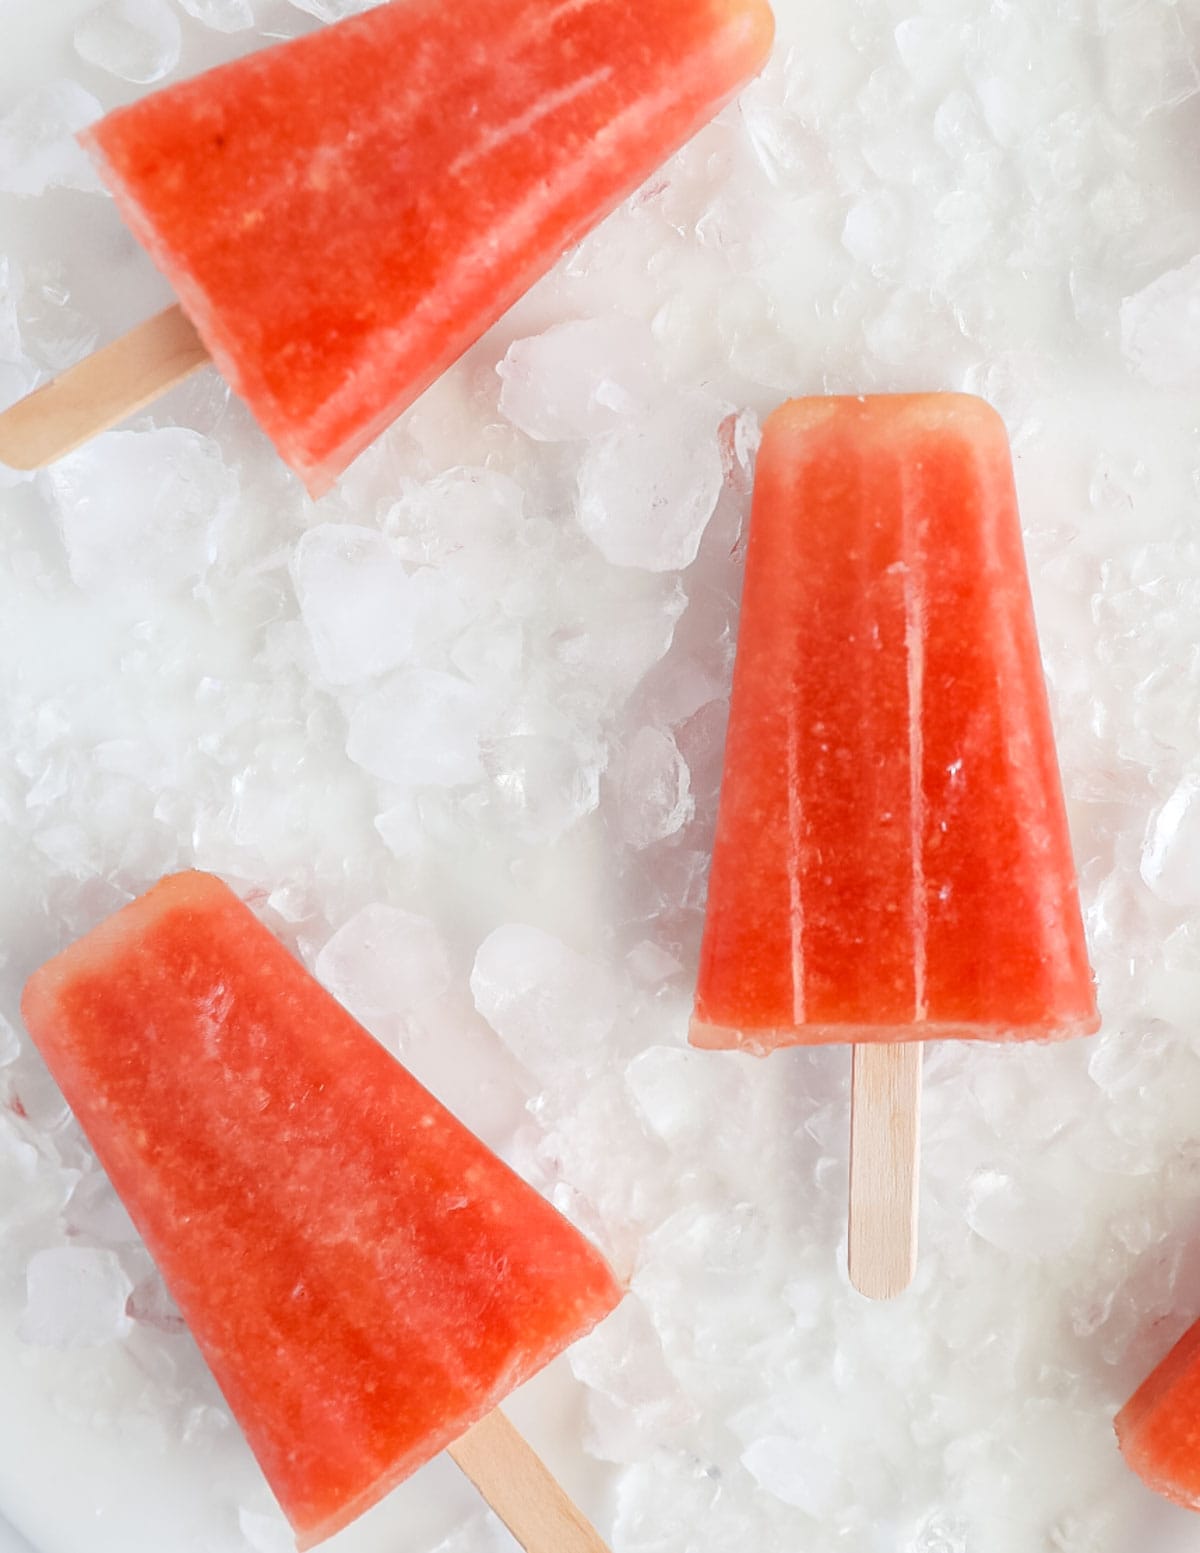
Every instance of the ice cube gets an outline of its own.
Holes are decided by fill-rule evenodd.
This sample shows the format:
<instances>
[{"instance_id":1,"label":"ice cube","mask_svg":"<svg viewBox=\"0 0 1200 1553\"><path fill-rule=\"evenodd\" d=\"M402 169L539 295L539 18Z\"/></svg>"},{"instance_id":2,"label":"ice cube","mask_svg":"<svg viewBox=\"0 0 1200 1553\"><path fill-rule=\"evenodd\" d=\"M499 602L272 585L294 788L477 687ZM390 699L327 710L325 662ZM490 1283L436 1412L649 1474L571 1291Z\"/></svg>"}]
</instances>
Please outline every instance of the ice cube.
<instances>
[{"instance_id":1,"label":"ice cube","mask_svg":"<svg viewBox=\"0 0 1200 1553\"><path fill-rule=\"evenodd\" d=\"M0 1069L16 1061L21 1052L21 1040L15 1028L8 1019L0 1014Z\"/></svg>"},{"instance_id":2,"label":"ice cube","mask_svg":"<svg viewBox=\"0 0 1200 1553\"><path fill-rule=\"evenodd\" d=\"M1141 376L1156 387L1183 388L1195 382L1200 371L1200 255L1179 268L1166 271L1144 288L1123 301L1120 308L1121 343L1125 357Z\"/></svg>"},{"instance_id":3,"label":"ice cube","mask_svg":"<svg viewBox=\"0 0 1200 1553\"><path fill-rule=\"evenodd\" d=\"M479 947L470 980L475 1007L527 1069L545 1082L569 1072L577 1073L597 1058L617 1016L614 992L604 970L553 935L535 926L511 924L496 928Z\"/></svg>"},{"instance_id":4,"label":"ice cube","mask_svg":"<svg viewBox=\"0 0 1200 1553\"><path fill-rule=\"evenodd\" d=\"M962 1519L946 1515L940 1511L934 1511L923 1517L914 1529L910 1540L903 1545L902 1553L969 1553L969 1529Z\"/></svg>"},{"instance_id":5,"label":"ice cube","mask_svg":"<svg viewBox=\"0 0 1200 1553\"><path fill-rule=\"evenodd\" d=\"M613 564L659 572L683 568L695 560L703 533L716 507L725 480L718 431L728 409L708 395L695 391L676 395L670 403L590 445L579 472L578 500L580 525L599 550Z\"/></svg>"},{"instance_id":6,"label":"ice cube","mask_svg":"<svg viewBox=\"0 0 1200 1553\"><path fill-rule=\"evenodd\" d=\"M541 334L512 342L497 370L503 381L500 397L500 410L512 423L537 441L554 442L594 436L613 430L627 418L647 411L657 386L653 337L644 324L620 314L563 323Z\"/></svg>"},{"instance_id":7,"label":"ice cube","mask_svg":"<svg viewBox=\"0 0 1200 1553\"><path fill-rule=\"evenodd\" d=\"M238 1526L246 1543L254 1553L294 1553L295 1537L280 1510L267 1514L239 1507L238 1514Z\"/></svg>"},{"instance_id":8,"label":"ice cube","mask_svg":"<svg viewBox=\"0 0 1200 1553\"><path fill-rule=\"evenodd\" d=\"M742 1097L744 1068L739 1066L737 1058L724 1054L699 1053L688 1047L652 1046L637 1055L625 1070L625 1081L641 1115L652 1130L672 1146L682 1146L705 1135L711 1138L711 1115L725 1106L734 1109L734 1101Z\"/></svg>"},{"instance_id":9,"label":"ice cube","mask_svg":"<svg viewBox=\"0 0 1200 1553\"><path fill-rule=\"evenodd\" d=\"M918 15L906 18L895 27L894 36L897 51L905 68L912 78L923 86L937 85L961 57L962 42L959 28L955 24L952 11L943 16Z\"/></svg>"},{"instance_id":10,"label":"ice cube","mask_svg":"<svg viewBox=\"0 0 1200 1553\"><path fill-rule=\"evenodd\" d=\"M670 733L645 725L636 732L622 762L620 781L621 829L626 840L635 848L642 849L677 832L693 817L695 804L690 788L690 771Z\"/></svg>"},{"instance_id":11,"label":"ice cube","mask_svg":"<svg viewBox=\"0 0 1200 1553\"><path fill-rule=\"evenodd\" d=\"M398 802L376 816L374 822L375 828L393 855L403 857L418 853L425 839L425 831L416 794L406 792L401 794Z\"/></svg>"},{"instance_id":12,"label":"ice cube","mask_svg":"<svg viewBox=\"0 0 1200 1553\"><path fill-rule=\"evenodd\" d=\"M503 1524L494 1513L484 1510L453 1531L429 1551L432 1553L512 1553L513 1541Z\"/></svg>"},{"instance_id":13,"label":"ice cube","mask_svg":"<svg viewBox=\"0 0 1200 1553\"><path fill-rule=\"evenodd\" d=\"M590 1389L589 1407L592 1423L590 1449L601 1458L620 1461L638 1460L661 1440L665 1431L688 1422L697 1415L696 1405L687 1399L665 1361L661 1339L643 1304L631 1293L601 1326L570 1348L568 1361L575 1377Z\"/></svg>"},{"instance_id":14,"label":"ice cube","mask_svg":"<svg viewBox=\"0 0 1200 1553\"><path fill-rule=\"evenodd\" d=\"M625 957L625 963L634 978L646 986L657 986L681 973L683 967L677 958L659 945L650 940L642 940L633 946Z\"/></svg>"},{"instance_id":15,"label":"ice cube","mask_svg":"<svg viewBox=\"0 0 1200 1553\"><path fill-rule=\"evenodd\" d=\"M369 10L382 0L288 0L292 5L325 23L333 23Z\"/></svg>"},{"instance_id":16,"label":"ice cube","mask_svg":"<svg viewBox=\"0 0 1200 1553\"><path fill-rule=\"evenodd\" d=\"M171 427L148 431L113 431L96 438L52 467L49 477L72 578L83 589L98 589L139 583L155 587L179 587L199 580L214 559L224 526L235 508L239 482L214 441L188 429Z\"/></svg>"},{"instance_id":17,"label":"ice cube","mask_svg":"<svg viewBox=\"0 0 1200 1553\"><path fill-rule=\"evenodd\" d=\"M12 257L0 254L0 358L8 358L8 365L11 371L21 373L21 386L23 387L23 369L17 364L22 352L19 310L24 288L24 279L22 269Z\"/></svg>"},{"instance_id":18,"label":"ice cube","mask_svg":"<svg viewBox=\"0 0 1200 1553\"><path fill-rule=\"evenodd\" d=\"M967 1184L966 1220L975 1233L1001 1251L1016 1257L1033 1261L1063 1255L1077 1239L1082 1227L1081 1206L1069 1193L1058 1191L1042 1179L1034 1186L1003 1169L989 1167L978 1170Z\"/></svg>"},{"instance_id":19,"label":"ice cube","mask_svg":"<svg viewBox=\"0 0 1200 1553\"><path fill-rule=\"evenodd\" d=\"M80 360L95 347L97 335L94 319L73 305L66 269L60 260L26 265L19 301L19 315L21 338L29 361L40 369L56 373Z\"/></svg>"},{"instance_id":20,"label":"ice cube","mask_svg":"<svg viewBox=\"0 0 1200 1553\"><path fill-rule=\"evenodd\" d=\"M130 1293L127 1308L130 1318L140 1326L174 1335L185 1330L186 1322L157 1268L150 1265L138 1280Z\"/></svg>"},{"instance_id":21,"label":"ice cube","mask_svg":"<svg viewBox=\"0 0 1200 1553\"><path fill-rule=\"evenodd\" d=\"M66 1225L71 1234L102 1242L114 1247L138 1242L138 1232L107 1176L93 1170L84 1176L73 1193L65 1217Z\"/></svg>"},{"instance_id":22,"label":"ice cube","mask_svg":"<svg viewBox=\"0 0 1200 1553\"><path fill-rule=\"evenodd\" d=\"M599 783L604 753L586 742L537 733L511 735L488 741L484 754L484 766L500 798L511 832L532 844L550 844L598 807Z\"/></svg>"},{"instance_id":23,"label":"ice cube","mask_svg":"<svg viewBox=\"0 0 1200 1553\"><path fill-rule=\"evenodd\" d=\"M255 21L251 0L178 0L184 11L205 26L214 30L226 33L238 32L253 26Z\"/></svg>"},{"instance_id":24,"label":"ice cube","mask_svg":"<svg viewBox=\"0 0 1200 1553\"><path fill-rule=\"evenodd\" d=\"M374 529L350 525L320 524L303 535L292 559L292 573L301 611L323 676L338 685L379 675L402 664L412 650L414 605L408 572L394 543Z\"/></svg>"},{"instance_id":25,"label":"ice cube","mask_svg":"<svg viewBox=\"0 0 1200 1553\"><path fill-rule=\"evenodd\" d=\"M182 30L177 16L166 0L105 0L102 4L85 13L75 25L74 44L76 51L83 60L127 81L144 84L161 80L179 64L182 41Z\"/></svg>"},{"instance_id":26,"label":"ice cube","mask_svg":"<svg viewBox=\"0 0 1200 1553\"><path fill-rule=\"evenodd\" d=\"M812 1439L797 1439L775 1435L754 1440L742 1454L742 1463L760 1486L780 1500L818 1518L827 1517L839 1504L846 1493L846 1483L838 1463Z\"/></svg>"},{"instance_id":27,"label":"ice cube","mask_svg":"<svg viewBox=\"0 0 1200 1553\"><path fill-rule=\"evenodd\" d=\"M83 149L74 138L77 132L101 117L103 110L99 101L75 81L62 79L36 86L17 101L16 105L0 119L0 194L39 195L56 186L90 191L100 189L100 183Z\"/></svg>"},{"instance_id":28,"label":"ice cube","mask_svg":"<svg viewBox=\"0 0 1200 1553\"><path fill-rule=\"evenodd\" d=\"M358 704L351 716L346 750L352 760L376 776L399 785L455 786L475 781L484 775L479 744L491 707L487 694L458 677L439 671L414 669L393 674Z\"/></svg>"},{"instance_id":29,"label":"ice cube","mask_svg":"<svg viewBox=\"0 0 1200 1553\"><path fill-rule=\"evenodd\" d=\"M117 1255L110 1250L71 1246L40 1250L30 1259L27 1271L26 1305L17 1330L26 1343L62 1349L98 1346L123 1337L132 1325L125 1308L133 1287Z\"/></svg>"},{"instance_id":30,"label":"ice cube","mask_svg":"<svg viewBox=\"0 0 1200 1553\"><path fill-rule=\"evenodd\" d=\"M1154 816L1141 858L1141 877L1158 898L1173 905L1187 907L1200 905L1200 776L1189 774L1182 779Z\"/></svg>"},{"instance_id":31,"label":"ice cube","mask_svg":"<svg viewBox=\"0 0 1200 1553\"><path fill-rule=\"evenodd\" d=\"M1142 5L1116 21L1103 38L1102 52L1105 95L1117 122L1137 126L1152 113L1179 106L1200 91L1200 70L1194 38L1173 5Z\"/></svg>"},{"instance_id":32,"label":"ice cube","mask_svg":"<svg viewBox=\"0 0 1200 1553\"><path fill-rule=\"evenodd\" d=\"M379 902L362 908L329 939L316 960L316 975L332 994L365 1023L381 1016L417 1014L436 1003L450 984L451 974L447 950L434 923L429 919Z\"/></svg>"},{"instance_id":33,"label":"ice cube","mask_svg":"<svg viewBox=\"0 0 1200 1553\"><path fill-rule=\"evenodd\" d=\"M905 211L900 199L889 190L881 190L853 204L846 217L842 238L847 251L858 261L877 271L883 271L892 267L905 252L906 232Z\"/></svg>"}]
</instances>

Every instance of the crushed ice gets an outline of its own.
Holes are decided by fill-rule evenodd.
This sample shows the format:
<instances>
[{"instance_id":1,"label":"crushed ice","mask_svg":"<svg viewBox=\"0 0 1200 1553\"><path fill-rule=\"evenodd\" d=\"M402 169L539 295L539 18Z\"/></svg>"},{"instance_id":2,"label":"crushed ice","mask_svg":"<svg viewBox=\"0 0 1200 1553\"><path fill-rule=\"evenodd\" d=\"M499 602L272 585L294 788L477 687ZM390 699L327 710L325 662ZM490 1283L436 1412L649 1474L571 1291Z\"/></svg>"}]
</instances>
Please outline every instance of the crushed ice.
<instances>
[{"instance_id":1,"label":"crushed ice","mask_svg":"<svg viewBox=\"0 0 1200 1553\"><path fill-rule=\"evenodd\" d=\"M1199 197L1189 158L1198 92L1195 9L1154 0L1074 0L1056 7L779 1L780 48L764 77L565 261L314 506L211 371L39 477L0 473L0 688L6 708L0 799L8 892L0 976L0 1322L26 1339L6 1383L28 1423L31 1469L56 1478L60 1420L144 1442L116 1454L124 1547L146 1545L147 1435L198 1495L195 1536L210 1553L271 1552L284 1536L174 1309L17 1021L18 988L32 965L171 867L220 870L355 1013L612 1255L633 1286L626 1306L542 1380L564 1457L615 1553L868 1549L899 1553L1121 1552L1147 1501L1114 1455L1110 1414L1198 1309L1200 842L1196 369L1200 361ZM1098 1040L1054 1049L933 1048L927 1063L921 1266L913 1292L885 1310L863 1305L844 1281L847 1054L792 1051L760 1063L684 1045L716 803L757 424L788 393L927 388L982 391L1007 417L1105 1027ZM127 324L158 282L99 187L74 134L145 82L362 8L358 0L101 0L48 23L57 59L0 104L0 398L14 398ZM424 1541L441 1553L490 1553L504 1543L494 1521L415 1480L450 1506ZM83 1547L92 1532L64 1496L44 1495L45 1543Z\"/></svg>"}]
</instances>

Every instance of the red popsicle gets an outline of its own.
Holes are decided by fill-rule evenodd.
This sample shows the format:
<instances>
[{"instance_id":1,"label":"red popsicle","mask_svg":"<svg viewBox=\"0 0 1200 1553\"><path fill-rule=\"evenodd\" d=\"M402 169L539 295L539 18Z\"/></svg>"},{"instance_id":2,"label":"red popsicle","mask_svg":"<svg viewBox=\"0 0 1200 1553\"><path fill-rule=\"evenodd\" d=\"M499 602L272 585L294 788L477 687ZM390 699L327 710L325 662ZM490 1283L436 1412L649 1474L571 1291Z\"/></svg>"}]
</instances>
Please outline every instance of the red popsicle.
<instances>
[{"instance_id":1,"label":"red popsicle","mask_svg":"<svg viewBox=\"0 0 1200 1553\"><path fill-rule=\"evenodd\" d=\"M338 1530L493 1409L506 1394L609 1312L622 1293L603 1259L571 1226L460 1124L316 983L224 885L204 873L184 873L165 880L35 973L22 1006L28 1027L153 1255L301 1543L305 1548Z\"/></svg>"},{"instance_id":2,"label":"red popsicle","mask_svg":"<svg viewBox=\"0 0 1200 1553\"><path fill-rule=\"evenodd\" d=\"M1132 1396L1115 1418L1115 1427L1119 1444L1128 1464L1154 1491L1187 1508L1200 1511L1200 1322L1192 1326Z\"/></svg>"},{"instance_id":3,"label":"red popsicle","mask_svg":"<svg viewBox=\"0 0 1200 1553\"><path fill-rule=\"evenodd\" d=\"M723 782L692 1033L695 1045L767 1051L779 1045L951 1038L1042 1039L1088 1033L1098 1022L1026 571L1004 424L985 403L964 395L797 399L767 422L757 472Z\"/></svg>"},{"instance_id":4,"label":"red popsicle","mask_svg":"<svg viewBox=\"0 0 1200 1553\"><path fill-rule=\"evenodd\" d=\"M210 354L288 461L316 495L569 248L710 118L763 63L774 25L764 0L394 0L373 11L207 72L110 114L84 136L132 229L168 276Z\"/></svg>"},{"instance_id":5,"label":"red popsicle","mask_svg":"<svg viewBox=\"0 0 1200 1553\"><path fill-rule=\"evenodd\" d=\"M1098 1022L1027 579L1007 440L1001 420L982 402L965 395L925 395L793 400L768 419L757 469L724 772L691 1036L697 1046L767 1052L780 1045L856 1042L852 1086L849 1261L851 1279L863 1293L886 1298L905 1288L915 1267L921 1041L929 1039L1047 1039L1090 1032Z\"/></svg>"}]
</instances>

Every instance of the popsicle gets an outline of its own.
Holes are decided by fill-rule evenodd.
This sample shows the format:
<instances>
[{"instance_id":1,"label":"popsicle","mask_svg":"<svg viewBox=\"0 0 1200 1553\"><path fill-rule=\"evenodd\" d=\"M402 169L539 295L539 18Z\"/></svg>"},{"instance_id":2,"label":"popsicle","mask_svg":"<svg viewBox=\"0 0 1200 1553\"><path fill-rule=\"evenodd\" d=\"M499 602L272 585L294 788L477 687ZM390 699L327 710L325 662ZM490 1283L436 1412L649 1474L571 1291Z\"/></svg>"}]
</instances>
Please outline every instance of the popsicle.
<instances>
[{"instance_id":1,"label":"popsicle","mask_svg":"<svg viewBox=\"0 0 1200 1553\"><path fill-rule=\"evenodd\" d=\"M765 1053L782 1045L856 1042L851 1197L851 1277L903 1286L915 1251L918 1042L932 1039L1047 1040L1090 1032L1098 1020L1026 571L1009 451L1002 421L983 401L956 393L799 399L781 407L767 421L756 476L726 754L691 1037L697 1046ZM905 1224L889 1271L870 1268L882 1208Z\"/></svg>"},{"instance_id":2,"label":"popsicle","mask_svg":"<svg viewBox=\"0 0 1200 1553\"><path fill-rule=\"evenodd\" d=\"M1121 1451L1130 1467L1156 1492L1187 1509L1200 1510L1200 1321L1192 1326L1151 1373L1116 1416L1115 1429Z\"/></svg>"},{"instance_id":3,"label":"popsicle","mask_svg":"<svg viewBox=\"0 0 1200 1553\"><path fill-rule=\"evenodd\" d=\"M34 973L22 999L25 1022L163 1274L303 1549L335 1533L446 1446L528 1547L542 1553L597 1553L604 1545L495 1408L504 1396L602 1318L622 1296L612 1272L591 1245L454 1118L324 991L224 885L208 874L190 872L169 877Z\"/></svg>"},{"instance_id":4,"label":"popsicle","mask_svg":"<svg viewBox=\"0 0 1200 1553\"><path fill-rule=\"evenodd\" d=\"M0 458L24 467L59 455L163 388L160 344L181 376L209 353L285 458L316 495L565 252L709 119L765 61L774 26L767 0L409 0L394 0L369 12L209 71L114 112L83 135L131 228L171 281L199 340L175 309L152 324L116 364L84 363L84 385L68 376L0 419Z\"/></svg>"}]
</instances>

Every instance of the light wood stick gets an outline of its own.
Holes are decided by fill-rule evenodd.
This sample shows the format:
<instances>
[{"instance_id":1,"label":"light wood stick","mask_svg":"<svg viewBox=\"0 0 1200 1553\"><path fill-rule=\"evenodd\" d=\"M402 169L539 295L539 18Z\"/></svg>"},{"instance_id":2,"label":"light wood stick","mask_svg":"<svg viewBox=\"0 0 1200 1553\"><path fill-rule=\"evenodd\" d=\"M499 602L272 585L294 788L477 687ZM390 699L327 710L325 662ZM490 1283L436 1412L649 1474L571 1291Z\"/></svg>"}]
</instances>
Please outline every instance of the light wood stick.
<instances>
[{"instance_id":1,"label":"light wood stick","mask_svg":"<svg viewBox=\"0 0 1200 1553\"><path fill-rule=\"evenodd\" d=\"M21 470L43 468L129 416L205 364L210 356L179 305L163 311L69 369L0 414L0 462Z\"/></svg>"},{"instance_id":2,"label":"light wood stick","mask_svg":"<svg viewBox=\"0 0 1200 1553\"><path fill-rule=\"evenodd\" d=\"M862 1294L875 1299L892 1298L911 1283L916 1263L922 1045L918 1042L856 1044L853 1049L851 1112L848 1269L851 1281Z\"/></svg>"},{"instance_id":3,"label":"light wood stick","mask_svg":"<svg viewBox=\"0 0 1200 1553\"><path fill-rule=\"evenodd\" d=\"M504 1414L497 1409L474 1426L447 1450L451 1457L528 1553L610 1553L605 1543Z\"/></svg>"}]
</instances>

